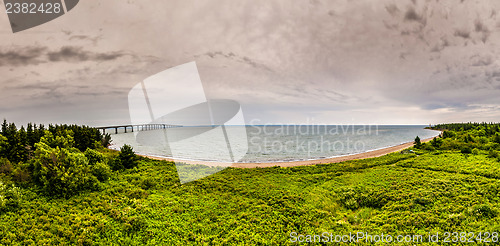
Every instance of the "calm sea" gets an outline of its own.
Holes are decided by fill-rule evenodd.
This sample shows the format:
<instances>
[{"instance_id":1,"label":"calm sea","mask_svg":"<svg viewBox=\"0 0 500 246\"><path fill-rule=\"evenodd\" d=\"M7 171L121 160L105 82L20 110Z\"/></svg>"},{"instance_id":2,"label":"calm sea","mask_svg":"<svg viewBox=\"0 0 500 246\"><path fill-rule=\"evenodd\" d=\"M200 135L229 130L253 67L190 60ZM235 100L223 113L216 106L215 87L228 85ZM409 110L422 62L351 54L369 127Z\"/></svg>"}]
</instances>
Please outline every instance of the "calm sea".
<instances>
[{"instance_id":1,"label":"calm sea","mask_svg":"<svg viewBox=\"0 0 500 246\"><path fill-rule=\"evenodd\" d=\"M395 125L397 126L353 125L280 125L278 126L239 126L213 127L185 127L129 133L120 133L112 135L113 144L111 148L117 149L126 144L131 145L137 153L154 156L173 157L177 159L231 162L273 162L318 159L354 154L397 145L413 141L417 135L422 139L438 136L438 131L424 129L425 126Z\"/></svg>"}]
</instances>

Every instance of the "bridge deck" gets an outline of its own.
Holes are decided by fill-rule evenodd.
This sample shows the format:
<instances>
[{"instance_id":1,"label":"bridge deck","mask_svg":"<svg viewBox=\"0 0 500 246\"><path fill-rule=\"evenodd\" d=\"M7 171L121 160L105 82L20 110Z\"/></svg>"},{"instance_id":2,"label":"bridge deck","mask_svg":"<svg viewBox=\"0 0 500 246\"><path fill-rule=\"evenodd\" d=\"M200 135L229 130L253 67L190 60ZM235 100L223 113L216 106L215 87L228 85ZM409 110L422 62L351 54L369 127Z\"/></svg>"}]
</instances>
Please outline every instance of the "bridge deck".
<instances>
[{"instance_id":1,"label":"bridge deck","mask_svg":"<svg viewBox=\"0 0 500 246\"><path fill-rule=\"evenodd\" d=\"M118 129L119 129L123 128L125 133L127 133L127 129L131 129L131 132L134 132L134 128L138 131L155 130L159 129L163 129L177 127L183 127L180 125L160 124L140 124L136 125L130 124L126 124L128 125L116 125L112 126L94 127L96 129L102 130L104 135L106 133L106 129L115 129L115 134L118 134Z\"/></svg>"}]
</instances>

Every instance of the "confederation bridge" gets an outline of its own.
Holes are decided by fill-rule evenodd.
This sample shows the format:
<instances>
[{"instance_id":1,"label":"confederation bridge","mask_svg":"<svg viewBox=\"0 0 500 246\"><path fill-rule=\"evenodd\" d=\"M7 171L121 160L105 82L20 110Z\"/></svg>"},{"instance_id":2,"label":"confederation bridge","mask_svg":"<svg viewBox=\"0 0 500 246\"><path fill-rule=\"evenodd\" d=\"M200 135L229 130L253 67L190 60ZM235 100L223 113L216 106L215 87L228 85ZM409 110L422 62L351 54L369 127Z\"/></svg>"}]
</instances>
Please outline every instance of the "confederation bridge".
<instances>
[{"instance_id":1,"label":"confederation bridge","mask_svg":"<svg viewBox=\"0 0 500 246\"><path fill-rule=\"evenodd\" d=\"M103 134L106 134L106 130L109 129L114 129L116 135L117 134L119 129L124 129L125 134L129 130L134 133L134 129L137 131L144 131L151 130L164 129L178 127L183 127L180 125L160 124L146 124L134 125L130 124L128 125L118 125L114 126L94 127L97 129L102 130Z\"/></svg>"}]
</instances>

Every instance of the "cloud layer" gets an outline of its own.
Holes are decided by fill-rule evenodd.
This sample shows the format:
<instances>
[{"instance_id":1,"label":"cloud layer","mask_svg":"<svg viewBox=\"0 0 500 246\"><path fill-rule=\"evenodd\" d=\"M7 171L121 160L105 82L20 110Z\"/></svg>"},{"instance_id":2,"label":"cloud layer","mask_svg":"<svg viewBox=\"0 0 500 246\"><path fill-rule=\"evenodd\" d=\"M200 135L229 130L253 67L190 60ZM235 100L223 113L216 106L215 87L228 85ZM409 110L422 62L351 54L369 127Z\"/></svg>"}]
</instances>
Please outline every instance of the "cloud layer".
<instances>
[{"instance_id":1,"label":"cloud layer","mask_svg":"<svg viewBox=\"0 0 500 246\"><path fill-rule=\"evenodd\" d=\"M313 117L317 121L332 124L358 123L407 124L455 121L496 121L500 119L498 95L500 89L499 36L500 22L497 15L500 3L494 0L481 2L445 0L434 1L430 0L335 1L319 0L289 2L285 0L232 1L224 0L197 1L192 0L159 2L150 0L125 2L103 1L81 2L75 10L53 22L18 34L10 34L6 16L0 15L0 100L0 116L28 122L31 111L42 115L43 120L73 121L97 125L115 121L128 122L126 95L129 89L144 78L170 67L196 60L208 97L237 99L243 106L249 121L254 118L267 122L302 123Z\"/></svg>"}]
</instances>

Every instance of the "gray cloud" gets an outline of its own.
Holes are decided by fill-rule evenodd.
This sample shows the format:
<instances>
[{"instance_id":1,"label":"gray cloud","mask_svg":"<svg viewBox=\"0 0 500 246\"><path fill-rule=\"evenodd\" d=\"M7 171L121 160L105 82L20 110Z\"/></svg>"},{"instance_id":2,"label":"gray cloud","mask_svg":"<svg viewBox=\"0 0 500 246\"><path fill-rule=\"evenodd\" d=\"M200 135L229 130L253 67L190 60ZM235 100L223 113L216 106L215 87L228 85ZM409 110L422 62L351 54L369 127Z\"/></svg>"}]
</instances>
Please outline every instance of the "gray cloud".
<instances>
[{"instance_id":1,"label":"gray cloud","mask_svg":"<svg viewBox=\"0 0 500 246\"><path fill-rule=\"evenodd\" d=\"M450 45L450 44L447 38L446 37L442 37L438 42L438 43L435 44L431 50L431 52L440 52L444 49Z\"/></svg>"},{"instance_id":2,"label":"gray cloud","mask_svg":"<svg viewBox=\"0 0 500 246\"><path fill-rule=\"evenodd\" d=\"M488 31L487 27L485 27L483 23L478 19L476 19L475 23L474 21L475 31L478 32Z\"/></svg>"},{"instance_id":3,"label":"gray cloud","mask_svg":"<svg viewBox=\"0 0 500 246\"><path fill-rule=\"evenodd\" d=\"M470 37L470 32L467 30L461 29L457 29L454 34L455 36L460 37L464 39L469 39Z\"/></svg>"},{"instance_id":4,"label":"gray cloud","mask_svg":"<svg viewBox=\"0 0 500 246\"><path fill-rule=\"evenodd\" d=\"M417 13L414 7L409 7L405 13L404 18L405 21L412 21L417 22L423 25L426 25L426 19L424 15L420 14Z\"/></svg>"},{"instance_id":5,"label":"gray cloud","mask_svg":"<svg viewBox=\"0 0 500 246\"><path fill-rule=\"evenodd\" d=\"M72 35L74 36L70 36L68 40L78 40L89 41L95 46L98 42L98 41L102 39L102 36L100 36L94 37L86 35ZM70 32L69 34L71 34Z\"/></svg>"},{"instance_id":6,"label":"gray cloud","mask_svg":"<svg viewBox=\"0 0 500 246\"><path fill-rule=\"evenodd\" d=\"M0 51L0 66L18 66L35 65L43 62L42 57L47 49L46 47L18 47L14 49L7 51Z\"/></svg>"},{"instance_id":7,"label":"gray cloud","mask_svg":"<svg viewBox=\"0 0 500 246\"><path fill-rule=\"evenodd\" d=\"M225 53L221 51L216 51L214 52L208 52L203 55L205 55L211 58L222 57L236 61L249 65L255 68L259 68L264 69L269 71L273 70L264 64L257 62L250 58L246 56L239 56L235 54L232 52ZM195 58L199 58L201 56L196 54Z\"/></svg>"},{"instance_id":8,"label":"gray cloud","mask_svg":"<svg viewBox=\"0 0 500 246\"><path fill-rule=\"evenodd\" d=\"M489 29L480 21L482 20L476 19L474 23L475 31L476 32L480 34L480 38L483 43L486 43L490 35L490 33Z\"/></svg>"},{"instance_id":9,"label":"gray cloud","mask_svg":"<svg viewBox=\"0 0 500 246\"><path fill-rule=\"evenodd\" d=\"M22 66L35 65L48 62L58 62L62 61L69 62L92 61L112 61L129 54L120 51L107 52L92 52L84 50L82 47L69 46L65 46L56 51L49 51L48 47L34 46L21 46L23 47L18 47L5 51L0 50L0 66L15 66L13 67Z\"/></svg>"},{"instance_id":10,"label":"gray cloud","mask_svg":"<svg viewBox=\"0 0 500 246\"><path fill-rule=\"evenodd\" d=\"M400 11L398 7L394 4L388 4L390 5L386 5L385 8L390 15L395 16L400 13Z\"/></svg>"},{"instance_id":11,"label":"gray cloud","mask_svg":"<svg viewBox=\"0 0 500 246\"><path fill-rule=\"evenodd\" d=\"M107 61L114 60L121 57L125 55L125 54L121 52L99 53L95 53L83 50L83 48L81 47L66 46L55 52L50 52L47 54L49 61L55 62L62 61L73 62L90 61L88 60L97 61Z\"/></svg>"},{"instance_id":12,"label":"gray cloud","mask_svg":"<svg viewBox=\"0 0 500 246\"><path fill-rule=\"evenodd\" d=\"M471 62L472 60L471 66L488 66L493 63L493 58L492 60L491 56L483 57L481 57L477 55L471 57Z\"/></svg>"},{"instance_id":13,"label":"gray cloud","mask_svg":"<svg viewBox=\"0 0 500 246\"><path fill-rule=\"evenodd\" d=\"M0 71L4 77L0 83L0 106L12 101L26 106L24 115L30 115L28 104L42 112L38 105L49 105L44 112L49 115L60 114L56 109L61 102L50 105L51 96L76 105L95 104L92 109L81 109L90 117L107 104L111 112L123 112L121 119L128 120L126 96L128 89L143 79L164 69L195 60L208 95L221 98L229 97L242 103L252 116L266 115L285 122L316 112L322 113L325 121L332 123L367 122L389 123L411 121L428 123L443 120L462 120L467 118L471 110L495 109L483 105L497 105L500 86L499 65L495 58L500 55L500 31L495 9L500 8L500 2L485 0L478 4L472 1L461 4L455 0L426 1L364 0L357 1L341 0L333 2L327 0L303 1L292 4L285 0L262 1L257 4L252 0L230 1L208 0L194 4L190 1L162 1L147 0L128 3L97 0L79 8L79 14L71 14L72 22L41 26L30 33L30 37L0 33L2 47L10 47L0 50ZM78 118L83 113L66 110L68 114L58 118ZM42 51L22 53L21 48L44 47ZM141 11L116 11L117 7ZM500 118L500 113L491 112L492 117ZM478 113L476 120L486 119Z\"/></svg>"}]
</instances>

